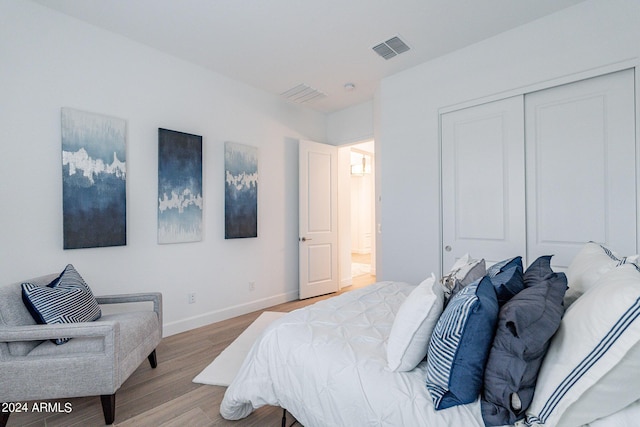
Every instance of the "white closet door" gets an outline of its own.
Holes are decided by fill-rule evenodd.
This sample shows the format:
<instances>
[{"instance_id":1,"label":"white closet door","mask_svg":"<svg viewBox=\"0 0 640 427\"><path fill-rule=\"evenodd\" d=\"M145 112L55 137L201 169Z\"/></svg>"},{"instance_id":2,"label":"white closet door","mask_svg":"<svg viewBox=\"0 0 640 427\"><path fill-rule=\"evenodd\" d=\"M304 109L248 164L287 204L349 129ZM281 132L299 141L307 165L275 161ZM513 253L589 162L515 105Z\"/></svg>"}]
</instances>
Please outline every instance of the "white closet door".
<instances>
[{"instance_id":1,"label":"white closet door","mask_svg":"<svg viewBox=\"0 0 640 427\"><path fill-rule=\"evenodd\" d=\"M584 242L591 240L606 244L622 254L627 255L636 253L636 207L634 87L633 69L619 72L525 95L526 129L527 230L527 253L530 261L541 255L554 254L553 262L556 267L567 267Z\"/></svg>"},{"instance_id":2,"label":"white closet door","mask_svg":"<svg viewBox=\"0 0 640 427\"><path fill-rule=\"evenodd\" d=\"M490 264L506 258L524 254L526 231L525 224L523 102L522 96L510 98L444 114L441 117L442 141L442 170L443 272L448 271L455 260L468 253L475 258L484 258Z\"/></svg>"}]
</instances>

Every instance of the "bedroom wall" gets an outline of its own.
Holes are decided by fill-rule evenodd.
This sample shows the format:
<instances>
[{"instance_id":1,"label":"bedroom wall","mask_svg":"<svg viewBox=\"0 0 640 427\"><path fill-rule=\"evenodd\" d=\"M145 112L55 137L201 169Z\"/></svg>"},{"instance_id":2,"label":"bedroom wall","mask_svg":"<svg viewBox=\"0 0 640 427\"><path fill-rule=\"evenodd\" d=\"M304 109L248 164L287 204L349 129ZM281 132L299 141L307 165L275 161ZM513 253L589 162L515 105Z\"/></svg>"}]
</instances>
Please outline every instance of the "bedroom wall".
<instances>
[{"instance_id":1,"label":"bedroom wall","mask_svg":"<svg viewBox=\"0 0 640 427\"><path fill-rule=\"evenodd\" d=\"M0 270L6 283L62 270L67 263L73 263L97 294L128 292L159 291L164 293L166 335L281 302L297 298L298 271L297 266L297 143L298 139L326 140L326 116L285 103L276 97L27 1L4 1L0 3L0 162L0 225ZM127 150L127 246L71 250L62 250L62 201L60 107L68 107L126 119L128 131ZM157 129L161 127L202 135L204 160L204 240L196 243L157 245ZM259 147L259 238L224 240L224 198L223 147L226 140ZM197 303L187 304L188 292L196 292ZM255 281L255 290L250 292L248 282Z\"/></svg>"},{"instance_id":2,"label":"bedroom wall","mask_svg":"<svg viewBox=\"0 0 640 427\"><path fill-rule=\"evenodd\" d=\"M379 219L382 223L382 233L379 237L378 280L402 280L417 284L431 272L440 273L439 138L439 110L470 101L493 98L581 78L590 73L612 71L619 68L637 66L640 53L640 2L633 0L591 0L469 47L387 78L382 82L376 102L380 125L375 129L380 176L379 192L382 198Z\"/></svg>"}]
</instances>

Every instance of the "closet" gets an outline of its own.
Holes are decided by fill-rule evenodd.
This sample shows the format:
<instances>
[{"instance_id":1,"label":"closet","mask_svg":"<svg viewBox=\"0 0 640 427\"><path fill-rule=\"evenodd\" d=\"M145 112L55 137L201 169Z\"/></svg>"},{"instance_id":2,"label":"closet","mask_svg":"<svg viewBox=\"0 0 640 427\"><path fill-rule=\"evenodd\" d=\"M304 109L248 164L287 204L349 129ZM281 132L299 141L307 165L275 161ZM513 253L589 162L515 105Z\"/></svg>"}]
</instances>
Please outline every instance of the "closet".
<instances>
[{"instance_id":1,"label":"closet","mask_svg":"<svg viewBox=\"0 0 640 427\"><path fill-rule=\"evenodd\" d=\"M585 242L592 240L606 244L623 254L636 254L636 166L634 69L621 71L441 114L441 156L442 260L444 271L466 253L491 263L520 254L527 265L541 255L554 254L553 265L562 271Z\"/></svg>"}]
</instances>

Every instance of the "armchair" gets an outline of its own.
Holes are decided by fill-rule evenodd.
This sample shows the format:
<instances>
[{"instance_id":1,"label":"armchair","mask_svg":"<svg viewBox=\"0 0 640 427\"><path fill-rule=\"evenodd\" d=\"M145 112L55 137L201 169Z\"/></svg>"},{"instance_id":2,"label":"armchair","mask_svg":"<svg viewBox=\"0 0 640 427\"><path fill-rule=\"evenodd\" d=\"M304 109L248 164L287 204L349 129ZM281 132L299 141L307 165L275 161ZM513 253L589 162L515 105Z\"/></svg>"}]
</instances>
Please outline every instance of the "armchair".
<instances>
[{"instance_id":1,"label":"armchair","mask_svg":"<svg viewBox=\"0 0 640 427\"><path fill-rule=\"evenodd\" d=\"M96 297L98 304L107 304L151 301L154 309L107 314L92 322L41 325L36 323L22 301L21 282L0 286L0 403L100 395L106 425L113 424L115 417L115 394L122 384L147 357L153 369L157 366L156 348L162 337L162 295L158 293L142 293ZM58 274L52 274L27 281L39 285L46 285L56 278ZM0 413L0 427L5 427L10 413ZM63 345L57 345L51 341L63 337L73 338Z\"/></svg>"}]
</instances>

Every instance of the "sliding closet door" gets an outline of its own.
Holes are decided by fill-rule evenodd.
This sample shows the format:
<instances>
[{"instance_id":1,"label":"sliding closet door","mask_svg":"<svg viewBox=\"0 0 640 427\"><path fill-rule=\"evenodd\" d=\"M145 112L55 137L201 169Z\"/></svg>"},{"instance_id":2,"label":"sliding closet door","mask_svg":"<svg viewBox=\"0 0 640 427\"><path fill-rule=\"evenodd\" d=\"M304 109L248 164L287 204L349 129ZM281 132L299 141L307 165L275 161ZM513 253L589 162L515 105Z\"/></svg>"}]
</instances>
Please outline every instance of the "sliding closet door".
<instances>
[{"instance_id":1,"label":"sliding closet door","mask_svg":"<svg viewBox=\"0 0 640 427\"><path fill-rule=\"evenodd\" d=\"M444 114L441 116L442 142L442 173L443 271L448 271L456 259L468 253L475 258L485 258L488 264L510 257L520 255L524 256L525 239L524 150L523 120L524 116L522 96L510 98Z\"/></svg>"},{"instance_id":2,"label":"sliding closet door","mask_svg":"<svg viewBox=\"0 0 640 427\"><path fill-rule=\"evenodd\" d=\"M529 261L546 254L555 254L553 261L556 267L567 267L584 242L591 240L607 244L624 255L636 253L636 175L634 92L634 76L633 69L619 72L525 95L527 208L527 242Z\"/></svg>"}]
</instances>

